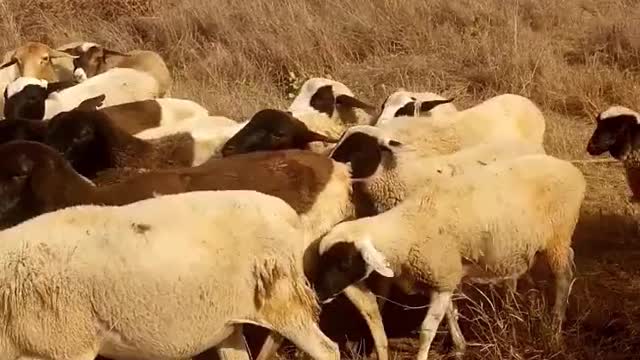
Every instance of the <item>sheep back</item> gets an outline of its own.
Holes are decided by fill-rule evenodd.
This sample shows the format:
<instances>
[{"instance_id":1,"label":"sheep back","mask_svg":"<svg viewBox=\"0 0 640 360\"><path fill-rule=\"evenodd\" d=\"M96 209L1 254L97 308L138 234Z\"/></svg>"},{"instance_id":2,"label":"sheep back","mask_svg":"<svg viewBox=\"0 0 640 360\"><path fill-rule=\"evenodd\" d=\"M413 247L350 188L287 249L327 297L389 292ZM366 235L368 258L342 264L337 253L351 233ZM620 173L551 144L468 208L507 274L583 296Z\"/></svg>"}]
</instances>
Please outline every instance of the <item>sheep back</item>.
<instances>
[{"instance_id":1,"label":"sheep back","mask_svg":"<svg viewBox=\"0 0 640 360\"><path fill-rule=\"evenodd\" d=\"M249 191L233 192L196 192L151 199L120 207L79 206L40 216L4 231L0 243L0 308L3 312L0 339L2 359L26 354L49 358L64 358L71 354L81 354L101 343L104 356L183 358L191 357L220 341L223 330L230 322L252 321L269 326L275 322L296 321L296 313L318 315L314 294L305 284L299 257L299 220L295 212L280 199ZM123 353L110 353L120 337L128 339ZM179 317L157 315L178 313Z\"/></svg>"}]
</instances>

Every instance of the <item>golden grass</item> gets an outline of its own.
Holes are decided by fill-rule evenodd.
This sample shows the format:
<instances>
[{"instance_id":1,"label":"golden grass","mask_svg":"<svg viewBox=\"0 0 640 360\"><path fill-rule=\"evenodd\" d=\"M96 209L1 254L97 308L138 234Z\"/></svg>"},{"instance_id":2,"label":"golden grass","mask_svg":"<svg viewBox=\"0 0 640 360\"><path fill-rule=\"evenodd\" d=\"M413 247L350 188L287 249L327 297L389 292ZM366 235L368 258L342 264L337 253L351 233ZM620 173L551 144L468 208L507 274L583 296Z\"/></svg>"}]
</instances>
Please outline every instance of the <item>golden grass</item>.
<instances>
[{"instance_id":1,"label":"golden grass","mask_svg":"<svg viewBox=\"0 0 640 360\"><path fill-rule=\"evenodd\" d=\"M436 92L455 97L458 107L467 107L496 94L511 92L529 97L543 109L548 121L545 148L561 158L586 159L585 148L596 112L616 103L640 110L640 2L633 0L347 0L210 0L4 0L0 2L0 50L5 51L29 39L56 45L78 40L94 41L121 50L142 48L160 51L172 69L175 81L173 96L193 99L205 105L212 113L242 119L265 107L285 107L303 80L312 76L329 76L346 84L362 99L377 104L398 87ZM519 299L514 305L489 307L488 297L478 296L470 306L462 307L464 332L470 342L484 345L469 348L469 358L500 359L618 359L631 358L640 353L640 259L635 207L628 202L629 193L619 164L579 163L590 185L582 216L574 241L578 271L571 302L563 349L550 348L539 302ZM389 304L388 317L413 318L399 327L411 330L425 311L401 311ZM396 345L395 357L414 356L415 345L406 351ZM447 353L440 339L432 358ZM543 279L539 286L551 288Z\"/></svg>"}]
</instances>

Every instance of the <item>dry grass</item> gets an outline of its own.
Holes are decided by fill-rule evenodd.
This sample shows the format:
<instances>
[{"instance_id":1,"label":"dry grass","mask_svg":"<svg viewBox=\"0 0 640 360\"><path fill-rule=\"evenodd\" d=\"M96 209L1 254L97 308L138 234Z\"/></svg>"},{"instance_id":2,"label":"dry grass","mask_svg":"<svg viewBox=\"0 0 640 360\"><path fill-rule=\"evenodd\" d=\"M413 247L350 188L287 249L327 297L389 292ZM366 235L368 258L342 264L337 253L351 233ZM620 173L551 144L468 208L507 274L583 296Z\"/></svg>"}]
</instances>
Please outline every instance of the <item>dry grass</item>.
<instances>
[{"instance_id":1,"label":"dry grass","mask_svg":"<svg viewBox=\"0 0 640 360\"><path fill-rule=\"evenodd\" d=\"M4 0L0 2L1 28L0 50L7 50L26 40L37 40L56 45L81 39L102 43L117 49L144 48L160 51L175 74L174 96L190 98L203 103L214 113L241 119L266 106L283 107L290 101L288 96L308 76L330 76L347 84L360 97L376 104L397 87L433 91L456 97L458 106L466 107L499 93L511 92L528 96L542 107L549 121L545 148L563 158L586 159L585 147L596 111L616 103L640 110L640 2L633 0L374 0L247 0ZM470 347L468 358L489 359L629 359L640 353L640 250L635 213L620 167L616 164L587 163L579 165L589 181L589 190L575 241L578 277L572 294L564 348L550 347L540 297L524 291L506 306L494 295L478 296L462 306L462 326L469 341L483 345ZM395 356L403 358L414 355L416 341L403 339L419 322L424 310L403 311L391 304L385 311ZM438 336L433 357L447 353L446 336ZM543 275L536 288L551 289ZM335 334L344 338L345 328ZM401 346L409 340L409 348Z\"/></svg>"}]
</instances>

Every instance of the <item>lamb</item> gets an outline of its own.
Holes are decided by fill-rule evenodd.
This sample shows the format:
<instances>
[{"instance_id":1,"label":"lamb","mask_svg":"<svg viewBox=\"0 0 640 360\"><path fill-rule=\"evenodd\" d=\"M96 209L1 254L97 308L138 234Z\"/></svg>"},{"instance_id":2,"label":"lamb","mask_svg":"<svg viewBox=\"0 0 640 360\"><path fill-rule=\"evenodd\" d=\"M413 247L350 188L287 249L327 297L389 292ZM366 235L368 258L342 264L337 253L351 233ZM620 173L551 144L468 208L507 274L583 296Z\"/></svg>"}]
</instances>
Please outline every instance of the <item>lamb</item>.
<instances>
[{"instance_id":1,"label":"lamb","mask_svg":"<svg viewBox=\"0 0 640 360\"><path fill-rule=\"evenodd\" d=\"M458 111L453 102L454 98L445 98L437 94L429 92L409 92L401 88L387 97L382 105L380 114L374 124L383 124L395 118L402 117L425 116L448 116Z\"/></svg>"},{"instance_id":2,"label":"lamb","mask_svg":"<svg viewBox=\"0 0 640 360\"><path fill-rule=\"evenodd\" d=\"M338 138L332 138L318 132L309 129L306 123L293 116L290 112L285 112L273 109L264 109L255 114L249 121L237 124L232 130L233 134L226 141L220 150L221 156L228 156L256 151L277 150L293 148L316 150L311 147L311 143L318 142L335 143Z\"/></svg>"},{"instance_id":3,"label":"lamb","mask_svg":"<svg viewBox=\"0 0 640 360\"><path fill-rule=\"evenodd\" d=\"M363 125L348 129L329 155L335 161L351 164L353 178L358 178L358 195L372 206L367 215L372 215L386 211L394 207L408 196L433 181L435 177L449 177L459 175L474 168L494 162L530 154L543 154L544 150L541 144L509 139L473 145L454 152L437 156L424 157L409 144L400 142L389 136L378 127Z\"/></svg>"},{"instance_id":4,"label":"lamb","mask_svg":"<svg viewBox=\"0 0 640 360\"><path fill-rule=\"evenodd\" d=\"M84 50L74 62L75 66L74 75L79 82L83 82L90 78L114 68L128 68L137 70L148 74L154 78L159 85L158 97L162 97L169 96L172 84L172 80L170 72L163 58L157 53L153 51L143 50L134 50L124 53L102 47L96 44L86 44Z\"/></svg>"},{"instance_id":5,"label":"lamb","mask_svg":"<svg viewBox=\"0 0 640 360\"><path fill-rule=\"evenodd\" d=\"M220 116L196 117L168 126L162 126L146 130L136 134L135 136L142 139L153 139L181 132L189 132L195 140L197 145L203 149L202 154L206 153L210 157L220 157L257 151L292 149L313 149L313 145L322 142L335 143L337 140L310 130L304 123L292 116L290 112L273 109L264 109L257 112L248 120L239 122Z\"/></svg>"},{"instance_id":6,"label":"lamb","mask_svg":"<svg viewBox=\"0 0 640 360\"><path fill-rule=\"evenodd\" d=\"M303 275L300 239L304 237L296 212L280 199L252 191L215 191L168 195L123 206L77 206L42 215L2 232L0 244L0 308L3 312L0 329L0 359L30 358L88 360L100 355L112 358L188 359L213 346L218 346L221 352L235 354L242 346L240 332L243 324L256 324L280 333L315 359L340 359L338 347L321 332L316 323L319 310L316 297Z\"/></svg>"},{"instance_id":7,"label":"lamb","mask_svg":"<svg viewBox=\"0 0 640 360\"><path fill-rule=\"evenodd\" d=\"M640 151L638 151L640 135L640 114L628 108L621 106L611 106L597 115L595 120L596 127L588 142L586 149L590 155L595 156L608 152L614 158L622 162L625 170L628 184L632 193L631 201L637 202L640 197Z\"/></svg>"},{"instance_id":8,"label":"lamb","mask_svg":"<svg viewBox=\"0 0 640 360\"><path fill-rule=\"evenodd\" d=\"M392 133L395 138L402 142L412 142L423 151L425 156L447 153L458 150L463 147L484 142L489 142L501 139L518 139L539 144L543 144L545 128L545 120L543 114L533 102L522 96L511 94L503 94L487 100L473 107L444 116L412 117L412 121L398 121L384 122L378 126Z\"/></svg>"},{"instance_id":9,"label":"lamb","mask_svg":"<svg viewBox=\"0 0 640 360\"><path fill-rule=\"evenodd\" d=\"M326 303L348 286L368 277L374 271L385 277L391 278L407 292L421 292L429 286L433 288L429 310L421 327L418 360L426 360L430 346L442 318L446 315L456 350L461 354L466 343L457 323L456 312L451 296L463 279L474 282L504 278L518 278L531 267L536 252L542 252L556 278L556 294L553 312L558 337L565 314L572 276L573 251L571 247L571 240L578 218L586 187L583 173L569 162L540 153L498 162L477 168L462 175L436 182L389 211L379 215L341 223L322 238L319 245L320 261L318 279L314 285L320 300ZM384 334L382 323L370 330ZM369 309L377 311L374 300Z\"/></svg>"},{"instance_id":10,"label":"lamb","mask_svg":"<svg viewBox=\"0 0 640 360\"><path fill-rule=\"evenodd\" d=\"M67 87L59 91L51 90L49 84L44 80L21 77L8 85L5 94L5 102L18 101L13 99L27 98L35 106L44 106L44 113L41 119L47 120L61 112L71 110L84 100L101 95L105 95L105 99L101 107L111 106L131 102L159 98L158 83L146 73L131 69L123 68L115 68L92 78L82 83ZM35 87L46 89L36 97L29 98L29 94L34 90L26 90ZM43 94L49 97L43 98Z\"/></svg>"}]
</instances>

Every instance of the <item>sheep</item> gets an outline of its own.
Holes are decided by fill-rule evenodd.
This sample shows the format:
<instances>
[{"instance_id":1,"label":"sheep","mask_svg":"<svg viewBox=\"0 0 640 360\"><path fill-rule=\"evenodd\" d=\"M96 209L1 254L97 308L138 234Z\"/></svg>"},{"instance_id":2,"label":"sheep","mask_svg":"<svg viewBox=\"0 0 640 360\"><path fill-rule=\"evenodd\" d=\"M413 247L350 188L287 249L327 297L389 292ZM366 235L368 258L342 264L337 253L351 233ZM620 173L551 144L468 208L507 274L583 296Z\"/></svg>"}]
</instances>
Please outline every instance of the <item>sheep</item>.
<instances>
[{"instance_id":1,"label":"sheep","mask_svg":"<svg viewBox=\"0 0 640 360\"><path fill-rule=\"evenodd\" d=\"M371 124L375 107L356 98L352 92L343 83L324 78L311 78L302 85L300 91L287 110L295 117L302 121L312 130L329 137L338 137L349 126L361 124Z\"/></svg>"},{"instance_id":2,"label":"sheep","mask_svg":"<svg viewBox=\"0 0 640 360\"><path fill-rule=\"evenodd\" d=\"M40 97L32 99L35 104L44 102L44 112L42 119L49 119L61 112L71 110L79 103L85 99L105 94L106 97L101 107L111 106L131 102L159 98L158 84L153 77L143 72L126 68L114 68L82 83L67 87L59 91L47 91L49 96L44 99ZM22 93L25 88L39 86L48 90L49 84L42 80L19 78L9 85L5 94L6 102L11 101L15 97L24 97L28 95Z\"/></svg>"},{"instance_id":3,"label":"sheep","mask_svg":"<svg viewBox=\"0 0 640 360\"><path fill-rule=\"evenodd\" d=\"M233 134L226 141L220 150L221 156L227 156L255 151L276 150L291 148L296 148L301 149L310 148L310 144L314 142L320 142L335 143L338 138L333 138L309 129L306 123L293 116L291 113L273 109L265 109L258 112L247 122L238 124L233 130Z\"/></svg>"},{"instance_id":4,"label":"sheep","mask_svg":"<svg viewBox=\"0 0 640 360\"><path fill-rule=\"evenodd\" d=\"M370 124L371 120L371 112L376 109L371 105L357 99L349 88L342 83L337 81L324 78L310 78L303 83L298 94L294 99L287 110L295 116L306 113L321 113L333 119L338 119L347 124Z\"/></svg>"},{"instance_id":5,"label":"sheep","mask_svg":"<svg viewBox=\"0 0 640 360\"><path fill-rule=\"evenodd\" d=\"M20 77L7 85L4 90L3 97L4 108L3 111L5 119L29 119L38 120L43 119L47 110L47 106L52 107L51 103L45 100L53 93L75 85L75 82L71 81L49 83L45 80L28 77Z\"/></svg>"},{"instance_id":6,"label":"sheep","mask_svg":"<svg viewBox=\"0 0 640 360\"><path fill-rule=\"evenodd\" d=\"M213 346L219 346L221 352L236 352L244 346L237 336L243 324L256 324L280 333L315 359L339 359L338 346L322 333L317 324L319 308L315 295L304 277L299 240L305 237L295 211L280 199L253 191L204 191L158 197L123 206L77 206L42 215L2 232L0 244L0 307L3 311L0 329L0 359L34 358L88 360L100 355L112 358L141 358L188 359Z\"/></svg>"},{"instance_id":7,"label":"sheep","mask_svg":"<svg viewBox=\"0 0 640 360\"><path fill-rule=\"evenodd\" d=\"M455 348L461 354L466 343L457 323L451 295L463 279L473 282L491 281L502 278L518 278L532 266L536 252L542 252L556 278L556 295L553 311L555 328L558 334L565 315L573 272L573 253L571 240L578 218L586 187L583 173L569 162L543 154L534 154L490 164L461 175L433 183L391 210L379 215L340 223L322 238L319 245L320 261L318 278L314 286L321 301L326 303L348 286L368 277L374 271L387 278L391 278L407 292L422 292L429 286L433 288L429 310L421 327L418 360L426 360L430 345L440 322L446 313ZM372 332L384 332L381 322ZM377 310L373 302L370 309Z\"/></svg>"},{"instance_id":8,"label":"sheep","mask_svg":"<svg viewBox=\"0 0 640 360\"><path fill-rule=\"evenodd\" d=\"M106 96L103 94L86 100L101 98L101 102L94 110L104 113L119 127L128 133L135 134L153 128L172 126L179 123L196 118L205 118L209 116L208 110L195 102L190 100L174 98L160 98L129 102L110 106L102 107ZM53 92L68 86L68 83L48 83L30 78L20 78L21 80L14 81L5 91L4 97L6 102L9 94L13 95L4 110L6 119L29 119L36 120L45 117L47 103L45 99Z\"/></svg>"},{"instance_id":9,"label":"sheep","mask_svg":"<svg viewBox=\"0 0 640 360\"><path fill-rule=\"evenodd\" d=\"M158 84L153 77L143 72L137 70L125 68L114 68L83 82L56 92L52 92L46 100L41 100L45 102L45 113L42 119L49 119L58 113L72 109L80 102L88 98L100 95L105 95L106 97L102 107L112 106L129 102L159 98L159 92ZM19 87L16 91L7 93L7 97L19 96ZM42 86L45 84L34 82L30 85L37 85Z\"/></svg>"},{"instance_id":10,"label":"sheep","mask_svg":"<svg viewBox=\"0 0 640 360\"><path fill-rule=\"evenodd\" d=\"M545 126L544 116L538 107L527 98L512 94L503 94L492 98L470 108L450 114L441 116L434 114L429 117L412 117L412 121L389 121L376 125L393 134L400 142L414 142L426 155L439 154L455 151L465 146L502 139L518 139L543 145Z\"/></svg>"},{"instance_id":11,"label":"sheep","mask_svg":"<svg viewBox=\"0 0 640 360\"><path fill-rule=\"evenodd\" d=\"M303 150L290 150L270 152L258 152L211 160L198 167L183 169L155 170L136 174L118 184L97 187L90 181L78 174L57 152L45 145L32 142L15 141L0 146L0 172L6 176L0 184L0 202L6 204L0 211L0 223L7 225L14 225L30 217L69 206L91 203L109 205L121 205L160 194L205 190L255 190L282 198L299 213L308 239L304 244L307 249L305 256L305 273L310 279L314 279L317 240L339 222L356 217L357 207L352 198L352 188L349 165L335 162L323 155ZM362 314L367 322L371 321L369 314ZM346 296L355 303L360 300Z\"/></svg>"},{"instance_id":12,"label":"sheep","mask_svg":"<svg viewBox=\"0 0 640 360\"><path fill-rule=\"evenodd\" d=\"M4 54L0 68L0 90L3 91L9 83L21 76L26 76L49 81L69 81L73 78L68 76L68 72L66 67L75 57L59 50L52 49L47 45L37 42L27 42L19 47ZM0 102L0 111L3 111L4 105L4 98Z\"/></svg>"},{"instance_id":13,"label":"sheep","mask_svg":"<svg viewBox=\"0 0 640 360\"><path fill-rule=\"evenodd\" d=\"M147 141L136 137L117 127L106 114L95 111L85 111L78 109L60 114L48 121L46 134L44 142L64 154L76 170L83 175L92 179L96 177L100 171L110 168L132 167L137 168L167 168L198 165L196 162L202 162L207 159L196 152L200 150L195 144L194 140L189 133L179 133L160 138Z\"/></svg>"},{"instance_id":14,"label":"sheep","mask_svg":"<svg viewBox=\"0 0 640 360\"><path fill-rule=\"evenodd\" d=\"M349 164L352 169L352 177L360 179L357 184L359 196L372 206L368 215L386 211L394 207L406 197L432 181L436 177L449 177L459 175L470 169L493 162L530 154L544 154L544 149L541 144L531 143L515 139L507 139L470 146L457 151L437 156L424 157L409 143L401 143L378 127L363 125L349 128L328 155L335 161Z\"/></svg>"},{"instance_id":15,"label":"sheep","mask_svg":"<svg viewBox=\"0 0 640 360\"><path fill-rule=\"evenodd\" d=\"M63 59L74 59L74 56L62 51L51 48L45 44L37 42L28 42L15 49L4 54L0 68L4 70L13 67L16 69L10 72L17 75L3 79L8 83L18 77L18 75L32 77L49 81L71 80L70 79L60 75L61 67L57 62Z\"/></svg>"},{"instance_id":16,"label":"sheep","mask_svg":"<svg viewBox=\"0 0 640 360\"><path fill-rule=\"evenodd\" d=\"M437 94L429 92L409 92L401 88L387 97L382 105L380 114L375 121L375 125L379 124L383 124L397 117L430 116L448 116L458 111L453 102L454 98L445 98Z\"/></svg>"},{"instance_id":17,"label":"sheep","mask_svg":"<svg viewBox=\"0 0 640 360\"><path fill-rule=\"evenodd\" d=\"M145 50L133 50L125 53L105 48L96 44L85 45L84 50L74 62L75 66L74 75L79 82L83 82L90 78L114 68L129 68L144 72L152 76L159 85L159 97L169 96L172 84L172 80L170 72L163 58L156 52Z\"/></svg>"},{"instance_id":18,"label":"sheep","mask_svg":"<svg viewBox=\"0 0 640 360\"><path fill-rule=\"evenodd\" d=\"M168 126L162 126L145 130L135 135L136 137L147 140L182 132L189 132L196 142L196 146L202 149L201 153L209 157L220 157L262 150L303 149L311 149L315 151L313 145L320 142L335 143L337 140L310 130L304 123L292 116L289 112L273 109L264 109L257 112L247 121L239 122L220 116L196 117Z\"/></svg>"},{"instance_id":19,"label":"sheep","mask_svg":"<svg viewBox=\"0 0 640 360\"><path fill-rule=\"evenodd\" d=\"M350 187L349 166L334 162L325 156L308 151L294 150L249 153L226 158L215 158L198 167L150 170L144 171L118 183L106 186L97 186L90 180L79 174L60 153L48 145L32 141L13 141L0 146L0 172L7 177L21 177L26 180L13 196L9 191L2 192L2 203L6 204L0 217L3 223L7 223L6 219L21 222L33 216L71 206L86 204L111 205L122 205L152 197L156 194L170 194L183 192L207 190L254 190L281 198L300 214L306 230L314 240L329 231L331 227L353 213L350 197ZM9 188L12 181L0 185Z\"/></svg>"},{"instance_id":20,"label":"sheep","mask_svg":"<svg viewBox=\"0 0 640 360\"><path fill-rule=\"evenodd\" d=\"M628 108L616 105L608 108L597 115L595 120L596 126L588 142L586 149L590 155L595 156L608 152L614 158L622 162L624 167L628 184L632 193L631 201L636 202L640 199L640 151L637 151L639 142L638 131L640 128L640 114Z\"/></svg>"}]
</instances>

